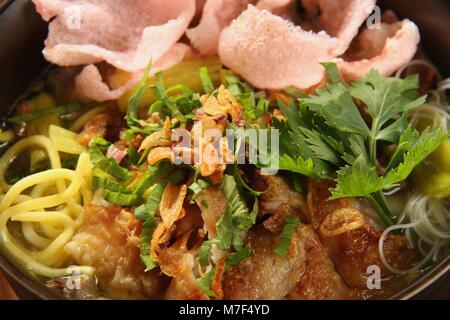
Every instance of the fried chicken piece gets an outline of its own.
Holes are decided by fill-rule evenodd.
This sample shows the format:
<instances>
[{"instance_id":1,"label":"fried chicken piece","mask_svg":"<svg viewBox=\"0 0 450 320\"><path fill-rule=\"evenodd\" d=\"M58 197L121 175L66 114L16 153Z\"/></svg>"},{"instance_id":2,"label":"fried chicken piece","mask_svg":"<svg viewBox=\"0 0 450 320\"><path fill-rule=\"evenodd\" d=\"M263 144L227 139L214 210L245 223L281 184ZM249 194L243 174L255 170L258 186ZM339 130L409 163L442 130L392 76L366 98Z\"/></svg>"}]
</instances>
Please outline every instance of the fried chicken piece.
<instances>
[{"instance_id":1,"label":"fried chicken piece","mask_svg":"<svg viewBox=\"0 0 450 320\"><path fill-rule=\"evenodd\" d=\"M296 230L293 237L289 251L288 256L278 256L274 251L277 244L278 237L264 228L260 227L257 229L249 232L248 243L249 247L253 249L254 255L241 262L225 275L224 280L224 298L232 300L262 300L283 299L289 294L305 271L306 254L305 245L305 236L308 231L305 227L301 227Z\"/></svg>"},{"instance_id":2,"label":"fried chicken piece","mask_svg":"<svg viewBox=\"0 0 450 320\"><path fill-rule=\"evenodd\" d=\"M393 275L386 269L381 260L378 248L379 240L383 230L373 213L373 209L365 204L364 200L350 198L346 199L328 200L330 196L329 188L333 187L333 182L314 180L310 180L308 186L308 195L307 200L310 218L315 229L319 230L322 223L328 215L344 208L348 208L356 210L363 214L365 223L355 229L332 236L327 236L319 232L320 239L334 261L337 270L349 287L359 289L363 291L367 290L368 266L376 266L380 268L382 279ZM389 235L384 242L384 254L391 265L400 269L406 269L410 267L416 257L416 251L408 248L406 238L399 235ZM390 291L389 287L385 287L386 292Z\"/></svg>"},{"instance_id":3,"label":"fried chicken piece","mask_svg":"<svg viewBox=\"0 0 450 320\"><path fill-rule=\"evenodd\" d=\"M66 249L73 258L77 264L95 267L95 274L98 279L100 289L109 297L113 299L144 299L148 298L155 299L161 298L168 283L167 277L162 276L158 268L145 273L145 267L140 258L140 241L139 237L140 227L133 214L114 206L99 206L91 204L86 207L86 216L83 224L71 241L66 245Z\"/></svg>"},{"instance_id":4,"label":"fried chicken piece","mask_svg":"<svg viewBox=\"0 0 450 320\"><path fill-rule=\"evenodd\" d=\"M304 274L300 278L295 288L289 294L287 298L293 300L336 300L349 298L350 289L346 285L339 274L335 269L334 263L321 243L312 226L306 226L304 229L304 244L306 252L306 265Z\"/></svg>"}]
</instances>

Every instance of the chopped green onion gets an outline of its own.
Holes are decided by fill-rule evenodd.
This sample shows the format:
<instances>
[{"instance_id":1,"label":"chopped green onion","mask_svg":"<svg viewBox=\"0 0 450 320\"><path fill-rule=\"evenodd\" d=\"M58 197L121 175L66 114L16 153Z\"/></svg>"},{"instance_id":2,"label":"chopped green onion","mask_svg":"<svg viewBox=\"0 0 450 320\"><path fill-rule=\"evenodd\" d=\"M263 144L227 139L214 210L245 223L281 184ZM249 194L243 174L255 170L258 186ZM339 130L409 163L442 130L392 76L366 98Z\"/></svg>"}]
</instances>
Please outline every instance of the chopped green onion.
<instances>
[{"instance_id":1,"label":"chopped green onion","mask_svg":"<svg viewBox=\"0 0 450 320\"><path fill-rule=\"evenodd\" d=\"M300 225L300 221L298 217L292 216L288 216L285 220L285 224L284 226L276 247L274 251L277 255L281 256L285 256L288 254L290 245L295 231L298 227Z\"/></svg>"},{"instance_id":2,"label":"chopped green onion","mask_svg":"<svg viewBox=\"0 0 450 320\"><path fill-rule=\"evenodd\" d=\"M118 192L126 194L131 194L132 192L131 190L123 187L121 185L114 182L108 179L99 177L94 177L93 180L93 189L95 190L102 189L106 189L113 192Z\"/></svg>"},{"instance_id":3,"label":"chopped green onion","mask_svg":"<svg viewBox=\"0 0 450 320\"><path fill-rule=\"evenodd\" d=\"M228 254L226 260L227 271L233 267L254 254L251 248L246 247L236 252Z\"/></svg>"},{"instance_id":4,"label":"chopped green onion","mask_svg":"<svg viewBox=\"0 0 450 320\"><path fill-rule=\"evenodd\" d=\"M234 177L236 181L237 185L250 192L253 196L258 197L262 195L268 191L266 190L261 192L253 189L249 186L243 178L239 171L239 169L237 165L234 165Z\"/></svg>"},{"instance_id":5,"label":"chopped green onion","mask_svg":"<svg viewBox=\"0 0 450 320\"><path fill-rule=\"evenodd\" d=\"M204 199L201 201L201 203L205 208L209 208L207 207L209 206L207 201Z\"/></svg>"},{"instance_id":6,"label":"chopped green onion","mask_svg":"<svg viewBox=\"0 0 450 320\"><path fill-rule=\"evenodd\" d=\"M149 271L157 267L157 262L153 260L151 256L150 245L153 234L154 229L152 228L143 228L141 236L141 241L140 254L141 260L142 260L146 267L145 272Z\"/></svg>"},{"instance_id":7,"label":"chopped green onion","mask_svg":"<svg viewBox=\"0 0 450 320\"><path fill-rule=\"evenodd\" d=\"M105 157L98 147L96 145L90 147L88 151L90 156L91 162L94 166L102 170L110 175L115 178L121 181L125 181L129 178L129 173L127 169L120 166L114 159Z\"/></svg>"},{"instance_id":8,"label":"chopped green onion","mask_svg":"<svg viewBox=\"0 0 450 320\"><path fill-rule=\"evenodd\" d=\"M199 253L199 262L201 266L207 266L209 263L209 255L213 244L217 243L217 241L215 240L209 240L211 241L207 241L203 242L200 248Z\"/></svg>"},{"instance_id":9,"label":"chopped green onion","mask_svg":"<svg viewBox=\"0 0 450 320\"><path fill-rule=\"evenodd\" d=\"M198 179L198 180L193 182L188 188L193 194L192 201L204 190L210 186L210 183L207 181L202 179Z\"/></svg>"},{"instance_id":10,"label":"chopped green onion","mask_svg":"<svg viewBox=\"0 0 450 320\"><path fill-rule=\"evenodd\" d=\"M79 110L84 106L77 102L73 102L66 105L50 108L41 109L37 111L33 112L26 113L16 116L9 118L8 121L12 123L18 123L29 122L50 115L67 114L75 112Z\"/></svg>"},{"instance_id":11,"label":"chopped green onion","mask_svg":"<svg viewBox=\"0 0 450 320\"><path fill-rule=\"evenodd\" d=\"M139 83L134 90L132 96L129 98L126 118L129 128L137 124L144 124L138 117L141 100L144 94L148 84L148 80L151 68L152 68L152 60L150 60L145 70L142 78Z\"/></svg>"},{"instance_id":12,"label":"chopped green onion","mask_svg":"<svg viewBox=\"0 0 450 320\"><path fill-rule=\"evenodd\" d=\"M215 292L211 289L212 283L213 282L216 270L214 266L210 271L205 274L205 276L197 280L200 287L202 291L210 297L215 298L216 296Z\"/></svg>"},{"instance_id":13,"label":"chopped green onion","mask_svg":"<svg viewBox=\"0 0 450 320\"><path fill-rule=\"evenodd\" d=\"M199 69L199 73L200 77L204 90L206 93L210 93L214 91L215 89L213 84L210 78L208 70L206 67L202 67Z\"/></svg>"},{"instance_id":14,"label":"chopped green onion","mask_svg":"<svg viewBox=\"0 0 450 320\"><path fill-rule=\"evenodd\" d=\"M128 157L129 162L133 165L138 165L139 161L139 155L138 150L136 147L130 146L128 149L127 155Z\"/></svg>"},{"instance_id":15,"label":"chopped green onion","mask_svg":"<svg viewBox=\"0 0 450 320\"><path fill-rule=\"evenodd\" d=\"M155 84L151 86L152 89L154 93L158 100L161 100L168 109L172 118L174 119L178 119L181 123L185 123L186 120L184 116L179 110L178 108L168 96L164 85L164 81L162 72L156 73L156 77L159 81Z\"/></svg>"},{"instance_id":16,"label":"chopped green onion","mask_svg":"<svg viewBox=\"0 0 450 320\"><path fill-rule=\"evenodd\" d=\"M167 183L161 184L156 184L153 188L148 196L146 203L142 205L135 209L135 214L136 218L143 221L143 227L154 227L156 223L154 218L158 209L166 184Z\"/></svg>"},{"instance_id":17,"label":"chopped green onion","mask_svg":"<svg viewBox=\"0 0 450 320\"><path fill-rule=\"evenodd\" d=\"M134 194L130 194L119 192L111 191L107 189L105 189L103 193L105 200L113 204L126 207L133 206L139 203L143 199L138 195Z\"/></svg>"},{"instance_id":18,"label":"chopped green onion","mask_svg":"<svg viewBox=\"0 0 450 320\"><path fill-rule=\"evenodd\" d=\"M149 166L144 174L138 183L135 185L133 193L138 195L142 195L147 189L155 183L155 179L157 178L156 173L158 172L159 168L158 166Z\"/></svg>"}]
</instances>

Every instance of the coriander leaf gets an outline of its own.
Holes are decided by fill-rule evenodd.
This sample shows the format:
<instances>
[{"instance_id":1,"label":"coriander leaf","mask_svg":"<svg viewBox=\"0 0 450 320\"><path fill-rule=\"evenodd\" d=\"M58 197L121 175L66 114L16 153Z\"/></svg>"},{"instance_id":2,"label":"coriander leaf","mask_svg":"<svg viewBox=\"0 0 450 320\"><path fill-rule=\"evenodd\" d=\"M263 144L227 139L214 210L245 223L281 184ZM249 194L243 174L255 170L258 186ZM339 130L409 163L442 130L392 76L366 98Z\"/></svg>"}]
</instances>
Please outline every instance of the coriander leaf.
<instances>
[{"instance_id":1,"label":"coriander leaf","mask_svg":"<svg viewBox=\"0 0 450 320\"><path fill-rule=\"evenodd\" d=\"M280 133L279 142L280 140L280 155L286 155L290 158L297 159L300 157L305 160L308 159L312 160L314 174L311 175L300 172L299 173L315 178L328 178L332 168L331 164L326 159L332 159L336 160L336 156L332 149L333 144L330 139L325 140L323 133L324 129L317 126L318 121L313 113L309 110L305 104L301 103L298 109L292 101L288 109L281 101L279 104L280 110L284 113L288 120L286 124L274 119L273 124L274 128L278 129ZM320 152L318 145L326 146L326 151ZM309 143L314 142L315 146ZM275 152L274 156L278 156ZM280 157L280 163L282 162ZM283 169L280 165L282 171Z\"/></svg>"},{"instance_id":2,"label":"coriander leaf","mask_svg":"<svg viewBox=\"0 0 450 320\"><path fill-rule=\"evenodd\" d=\"M295 231L298 227L300 225L300 221L298 217L294 216L289 216L287 217L286 217L284 226L279 238L275 249L274 250L275 254L279 256L285 256L288 254L290 245Z\"/></svg>"},{"instance_id":3,"label":"coriander leaf","mask_svg":"<svg viewBox=\"0 0 450 320\"><path fill-rule=\"evenodd\" d=\"M401 140L405 144L401 144L403 159L396 168L394 166L399 160L400 155L394 155L393 162L384 176L378 176L374 167L368 164L366 160L363 156L359 156L355 161L352 166L346 166L338 171L337 186L331 191L332 195L331 199L335 199L345 197L367 197L377 192L394 187L398 183L408 178L415 166L416 166L424 160L446 140L450 137L450 133L444 132L441 128L426 129L419 138L413 138L417 136L411 130L407 130ZM412 139L413 142L406 143L407 139Z\"/></svg>"},{"instance_id":4,"label":"coriander leaf","mask_svg":"<svg viewBox=\"0 0 450 320\"><path fill-rule=\"evenodd\" d=\"M383 125L393 117L398 114L402 114L423 104L427 98L424 96L420 97L417 90L418 86L418 75L412 76L405 79L390 78L381 76L377 71L371 70L368 75L357 80L353 84L349 89L352 96L364 102L367 107L368 112L373 119L372 132L378 135L382 130Z\"/></svg>"},{"instance_id":5,"label":"coriander leaf","mask_svg":"<svg viewBox=\"0 0 450 320\"><path fill-rule=\"evenodd\" d=\"M328 79L331 84L337 84L342 83L342 81L339 70L336 64L334 63L326 62L328 63L321 63L323 67L324 67L327 74Z\"/></svg>"},{"instance_id":6,"label":"coriander leaf","mask_svg":"<svg viewBox=\"0 0 450 320\"><path fill-rule=\"evenodd\" d=\"M313 116L313 114L306 109L303 103L300 104L300 108L297 107L292 99L287 107L282 101L278 100L277 103L279 108L288 120L284 123L275 119L273 120L273 124L275 128L279 129L280 131L289 132L288 129L291 131L301 135L301 128L311 128Z\"/></svg>"},{"instance_id":7,"label":"coriander leaf","mask_svg":"<svg viewBox=\"0 0 450 320\"><path fill-rule=\"evenodd\" d=\"M305 137L305 141L309 144L309 148L312 150L316 157L322 160L327 161L335 165L339 165L341 162L341 158L339 153L324 140L326 136L316 131L310 130L303 127L301 130ZM290 137L294 138L292 133Z\"/></svg>"},{"instance_id":8,"label":"coriander leaf","mask_svg":"<svg viewBox=\"0 0 450 320\"><path fill-rule=\"evenodd\" d=\"M389 188L406 179L417 165L423 161L444 142L450 137L450 132L445 132L440 128L435 128L429 129L428 127L421 135L411 148L404 154L403 161L396 168L389 171L385 176L385 188Z\"/></svg>"},{"instance_id":9,"label":"coriander leaf","mask_svg":"<svg viewBox=\"0 0 450 320\"><path fill-rule=\"evenodd\" d=\"M236 250L236 252L227 255L227 268L231 267L253 254L252 249L244 248L243 243L243 231L239 228L235 228L226 235L231 238L230 242L231 242ZM217 245L223 250L227 250L222 247L223 245L223 237L218 235L216 239L210 240L203 242L200 248L199 253L199 262L201 266L207 266L209 263L209 256L213 245ZM255 197L255 202L252 211L250 214L254 222L258 213L258 202Z\"/></svg>"},{"instance_id":10,"label":"coriander leaf","mask_svg":"<svg viewBox=\"0 0 450 320\"><path fill-rule=\"evenodd\" d=\"M279 150L263 150L258 147L259 159L269 159L263 164L259 162L256 164L259 168L272 171L283 170L291 171L315 178L329 178L332 168L331 164L317 157L310 148L305 136L299 128L302 126L303 120L299 117L298 113L290 111L291 108L286 108L282 105L280 106L285 109L283 111L289 119L287 124L274 119L273 120L274 129L278 130L279 134ZM268 147L271 145L268 143Z\"/></svg>"},{"instance_id":11,"label":"coriander leaf","mask_svg":"<svg viewBox=\"0 0 450 320\"><path fill-rule=\"evenodd\" d=\"M334 128L327 126L326 123L319 118L315 118L314 123L318 127L314 129L320 136L323 142L327 144L336 154L341 155L345 154L348 149L347 145L348 146L350 142L350 137L346 134ZM356 136L355 134L350 136Z\"/></svg>"},{"instance_id":12,"label":"coriander leaf","mask_svg":"<svg viewBox=\"0 0 450 320\"><path fill-rule=\"evenodd\" d=\"M324 89L317 90L316 95L300 100L303 102L313 111L323 117L328 125L343 132L357 134L365 136L369 135L370 131L367 125L362 117L349 92L345 86L341 84L333 84Z\"/></svg>"},{"instance_id":13,"label":"coriander leaf","mask_svg":"<svg viewBox=\"0 0 450 320\"><path fill-rule=\"evenodd\" d=\"M396 167L402 162L404 154L416 144L420 136L418 131L414 130L413 131L411 127L407 127L406 129L400 137L396 150L391 158L386 170L387 173Z\"/></svg>"},{"instance_id":14,"label":"coriander leaf","mask_svg":"<svg viewBox=\"0 0 450 320\"><path fill-rule=\"evenodd\" d=\"M362 136L358 135L351 135L348 137L348 141L350 152L348 152L344 153L343 158L348 164L353 164L353 163L356 159L359 156L363 156L367 161L368 157L367 149L365 144L365 140Z\"/></svg>"},{"instance_id":15,"label":"coriander leaf","mask_svg":"<svg viewBox=\"0 0 450 320\"><path fill-rule=\"evenodd\" d=\"M383 178L378 176L374 167L367 163L367 161L363 155L361 155L354 161L353 165L348 165L340 169L337 176L337 184L335 188L330 191L332 195L330 199L334 199L346 197L365 197L375 192L382 190L384 186L384 182Z\"/></svg>"},{"instance_id":16,"label":"coriander leaf","mask_svg":"<svg viewBox=\"0 0 450 320\"><path fill-rule=\"evenodd\" d=\"M324 64L330 82L325 89L318 90L315 95L301 98L299 108L291 101L288 107L281 103L277 104L286 117L286 121L272 120L273 127L279 131L279 150L269 150L269 158L273 164L279 159L278 168L315 178L334 179L333 172L337 172L336 187L332 192L332 199L344 197L367 197L381 218L387 225L391 224L393 215L384 197L382 190L389 188L408 177L412 169L436 148L445 138L438 134L427 134L421 139L407 130L407 112L423 104L426 97L418 97L418 77L410 77L404 80L384 77L372 70L368 75L359 79L349 89L342 83L336 66L332 64ZM377 145L378 141L386 141L399 145L388 166L385 176L380 176L377 172ZM367 106L367 115L372 118L369 127L353 99L357 99Z\"/></svg>"},{"instance_id":17,"label":"coriander leaf","mask_svg":"<svg viewBox=\"0 0 450 320\"><path fill-rule=\"evenodd\" d=\"M315 177L319 178L321 175L316 174L316 170L314 169L314 165L311 159L306 160L301 157L300 156L296 158L292 158L287 155L282 155L279 159L279 169L294 172L310 177Z\"/></svg>"},{"instance_id":18,"label":"coriander leaf","mask_svg":"<svg viewBox=\"0 0 450 320\"><path fill-rule=\"evenodd\" d=\"M377 136L376 139L379 140L387 141L396 144L402 134L406 129L408 126L408 122L407 115L405 112L401 118L393 122L384 128L382 130Z\"/></svg>"}]
</instances>

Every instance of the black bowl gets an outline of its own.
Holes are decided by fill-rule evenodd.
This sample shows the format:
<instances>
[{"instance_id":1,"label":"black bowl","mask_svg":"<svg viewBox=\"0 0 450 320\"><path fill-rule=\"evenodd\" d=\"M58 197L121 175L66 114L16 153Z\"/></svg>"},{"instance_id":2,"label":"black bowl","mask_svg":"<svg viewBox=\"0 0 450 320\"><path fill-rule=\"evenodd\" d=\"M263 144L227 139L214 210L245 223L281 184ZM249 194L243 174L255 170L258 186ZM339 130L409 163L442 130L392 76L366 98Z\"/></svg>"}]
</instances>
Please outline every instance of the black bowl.
<instances>
[{"instance_id":1,"label":"black bowl","mask_svg":"<svg viewBox=\"0 0 450 320\"><path fill-rule=\"evenodd\" d=\"M0 0L0 65L0 117L10 111L33 81L39 77L48 65L44 60L41 52L47 31L47 25L43 22L35 11L34 5L28 0ZM450 5L447 1L430 0L426 1L418 0L385 0L379 2L384 9L388 8L393 9L401 18L409 18L418 24L422 35L422 45L425 52L440 70L445 78L450 76L450 13ZM450 256L433 267L419 280L395 295L390 299L450 298ZM19 267L0 254L0 268L6 275L21 298L28 299L61 299L41 282L31 277Z\"/></svg>"}]
</instances>

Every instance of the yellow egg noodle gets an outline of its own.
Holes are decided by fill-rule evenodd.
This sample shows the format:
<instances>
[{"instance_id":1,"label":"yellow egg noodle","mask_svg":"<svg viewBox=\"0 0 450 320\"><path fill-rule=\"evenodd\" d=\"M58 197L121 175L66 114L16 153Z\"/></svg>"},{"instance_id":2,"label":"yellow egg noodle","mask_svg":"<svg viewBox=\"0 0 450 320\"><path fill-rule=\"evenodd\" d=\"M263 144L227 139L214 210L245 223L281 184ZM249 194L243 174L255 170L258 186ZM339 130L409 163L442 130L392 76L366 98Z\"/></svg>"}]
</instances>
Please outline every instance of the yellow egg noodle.
<instances>
[{"instance_id":1,"label":"yellow egg noodle","mask_svg":"<svg viewBox=\"0 0 450 320\"><path fill-rule=\"evenodd\" d=\"M74 269L61 266L66 265L69 257L64 248L65 244L71 239L84 218L84 207L92 198L92 193L90 185L92 177L92 170L88 153L81 152L75 171L61 168L61 160L54 140L47 137L38 135L26 138L18 142L7 151L0 160L0 233L2 249L13 258L23 264L26 269L38 275L53 278L72 274ZM11 186L5 180L5 172L12 161L21 153L31 148L39 148L45 150L49 159L51 169L28 176ZM92 267L81 267L77 270L82 273L93 273ZM13 223L20 223L20 232L13 232L11 228Z\"/></svg>"}]
</instances>

